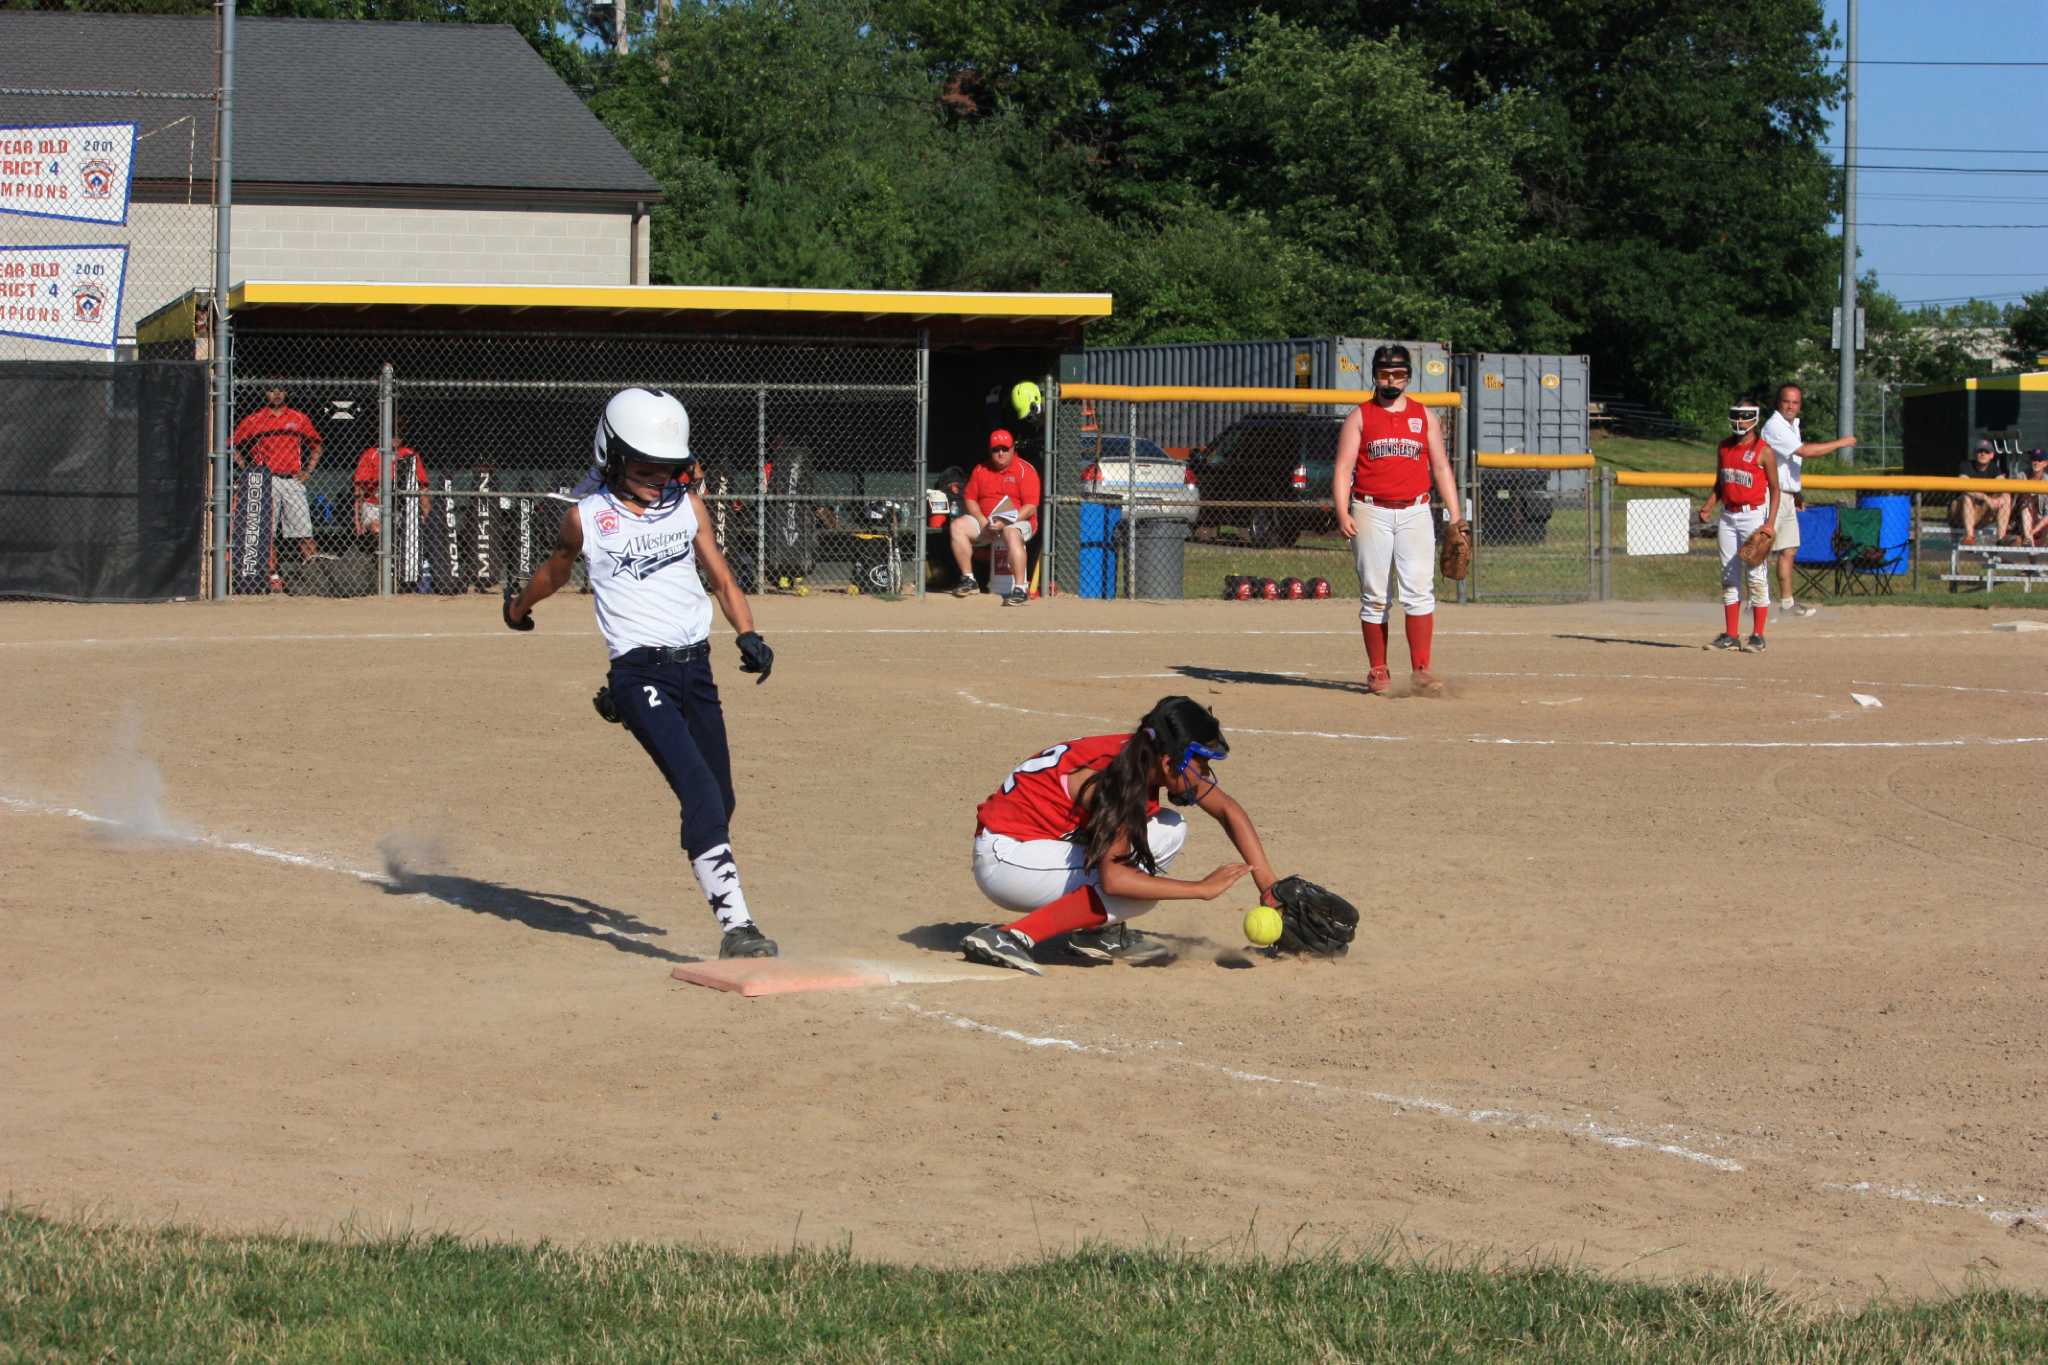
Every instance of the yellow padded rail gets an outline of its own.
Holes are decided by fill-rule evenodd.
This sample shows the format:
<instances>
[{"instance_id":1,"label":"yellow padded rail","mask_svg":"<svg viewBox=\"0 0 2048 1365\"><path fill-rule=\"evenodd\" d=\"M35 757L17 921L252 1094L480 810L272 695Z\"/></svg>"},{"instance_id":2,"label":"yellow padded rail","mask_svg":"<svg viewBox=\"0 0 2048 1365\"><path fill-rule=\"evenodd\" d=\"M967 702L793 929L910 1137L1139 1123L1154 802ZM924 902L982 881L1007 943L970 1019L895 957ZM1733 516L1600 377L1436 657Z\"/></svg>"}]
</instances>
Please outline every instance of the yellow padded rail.
<instances>
[{"instance_id":1,"label":"yellow padded rail","mask_svg":"<svg viewBox=\"0 0 2048 1365\"><path fill-rule=\"evenodd\" d=\"M1142 386L1072 383L1060 385L1059 394L1062 399L1141 402L1195 402L1324 405L1357 405L1367 400L1370 393L1360 390L1307 389L1252 387L1239 388L1200 386ZM1454 392L1409 393L1406 397L1424 407L1461 407L1462 396Z\"/></svg>"},{"instance_id":2,"label":"yellow padded rail","mask_svg":"<svg viewBox=\"0 0 2048 1365\"><path fill-rule=\"evenodd\" d=\"M1591 469L1598 463L1591 454L1533 454L1490 452L1476 452L1476 462L1481 468L1543 470Z\"/></svg>"}]
</instances>

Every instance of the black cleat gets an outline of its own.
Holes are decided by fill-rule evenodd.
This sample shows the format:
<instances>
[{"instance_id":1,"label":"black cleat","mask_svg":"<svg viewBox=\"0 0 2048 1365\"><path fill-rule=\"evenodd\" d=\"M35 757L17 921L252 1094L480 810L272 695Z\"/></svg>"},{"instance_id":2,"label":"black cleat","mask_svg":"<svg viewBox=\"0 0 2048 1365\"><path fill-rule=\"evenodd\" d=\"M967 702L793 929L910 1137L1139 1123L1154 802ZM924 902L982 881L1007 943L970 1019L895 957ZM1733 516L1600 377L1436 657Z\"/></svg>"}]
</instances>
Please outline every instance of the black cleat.
<instances>
[{"instance_id":1,"label":"black cleat","mask_svg":"<svg viewBox=\"0 0 2048 1365\"><path fill-rule=\"evenodd\" d=\"M1032 957L1032 944L1016 931L998 925L987 925L973 931L964 937L961 946L963 954L968 960L986 965L1016 969L1035 976L1044 975Z\"/></svg>"},{"instance_id":2,"label":"black cleat","mask_svg":"<svg viewBox=\"0 0 2048 1365\"><path fill-rule=\"evenodd\" d=\"M1711 642L1711 648L1719 650L1737 650L1741 649L1741 643L1737 636L1724 631Z\"/></svg>"},{"instance_id":3,"label":"black cleat","mask_svg":"<svg viewBox=\"0 0 2048 1365\"><path fill-rule=\"evenodd\" d=\"M1760 634L1751 634L1746 640L1746 648L1748 652L1764 652L1766 645L1765 637Z\"/></svg>"},{"instance_id":4,"label":"black cleat","mask_svg":"<svg viewBox=\"0 0 2048 1365\"><path fill-rule=\"evenodd\" d=\"M779 956L778 944L765 936L752 922L726 931L722 939L719 954L720 959L757 958L771 958Z\"/></svg>"}]
</instances>

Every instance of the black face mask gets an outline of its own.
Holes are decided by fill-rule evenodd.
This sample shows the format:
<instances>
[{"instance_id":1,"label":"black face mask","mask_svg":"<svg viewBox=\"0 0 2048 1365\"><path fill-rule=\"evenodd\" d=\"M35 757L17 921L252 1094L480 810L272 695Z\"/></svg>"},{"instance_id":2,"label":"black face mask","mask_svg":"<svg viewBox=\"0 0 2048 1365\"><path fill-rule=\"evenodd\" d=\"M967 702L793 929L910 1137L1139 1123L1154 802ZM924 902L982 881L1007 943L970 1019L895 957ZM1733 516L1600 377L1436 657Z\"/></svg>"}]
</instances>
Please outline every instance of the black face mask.
<instances>
[{"instance_id":1,"label":"black face mask","mask_svg":"<svg viewBox=\"0 0 2048 1365\"><path fill-rule=\"evenodd\" d=\"M1380 401L1390 403L1400 397L1403 391L1402 387L1397 385L1381 384L1375 390L1375 395Z\"/></svg>"}]
</instances>

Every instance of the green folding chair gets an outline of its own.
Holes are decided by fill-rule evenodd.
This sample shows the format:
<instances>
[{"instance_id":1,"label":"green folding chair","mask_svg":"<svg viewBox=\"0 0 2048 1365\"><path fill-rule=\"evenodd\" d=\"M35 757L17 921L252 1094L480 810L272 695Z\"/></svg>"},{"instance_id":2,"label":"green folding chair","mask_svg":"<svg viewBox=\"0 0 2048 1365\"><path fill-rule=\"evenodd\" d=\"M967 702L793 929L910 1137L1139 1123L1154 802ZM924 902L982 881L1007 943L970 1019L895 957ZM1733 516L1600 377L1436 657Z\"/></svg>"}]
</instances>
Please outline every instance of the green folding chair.
<instances>
[{"instance_id":1,"label":"green folding chair","mask_svg":"<svg viewBox=\"0 0 2048 1365\"><path fill-rule=\"evenodd\" d=\"M1893 589L1888 556L1882 542L1882 510L1877 508L1856 509L1843 508L1838 511L1835 539L1835 595L1892 595Z\"/></svg>"}]
</instances>

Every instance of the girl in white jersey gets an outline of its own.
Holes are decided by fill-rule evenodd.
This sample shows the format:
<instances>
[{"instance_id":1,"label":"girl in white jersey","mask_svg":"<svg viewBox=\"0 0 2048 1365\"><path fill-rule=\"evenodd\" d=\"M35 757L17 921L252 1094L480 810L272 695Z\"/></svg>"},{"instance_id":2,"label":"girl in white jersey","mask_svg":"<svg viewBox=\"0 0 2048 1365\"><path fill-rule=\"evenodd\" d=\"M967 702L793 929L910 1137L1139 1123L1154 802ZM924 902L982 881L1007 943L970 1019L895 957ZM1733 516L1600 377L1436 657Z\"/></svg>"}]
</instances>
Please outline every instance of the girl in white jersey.
<instances>
[{"instance_id":1,"label":"girl in white jersey","mask_svg":"<svg viewBox=\"0 0 2048 1365\"><path fill-rule=\"evenodd\" d=\"M735 801L723 714L708 658L712 597L737 634L742 670L767 681L774 655L755 629L748 604L715 542L701 498L683 483L696 463L689 449L689 418L680 401L668 394L634 387L611 398L597 427L593 450L604 484L565 513L555 551L503 612L509 628L533 630L532 607L565 585L578 557L583 557L611 661L606 688L598 695L600 713L627 726L668 780L681 806L681 838L699 885L723 931L720 957L775 957L778 947L754 925L728 836Z\"/></svg>"}]
</instances>

